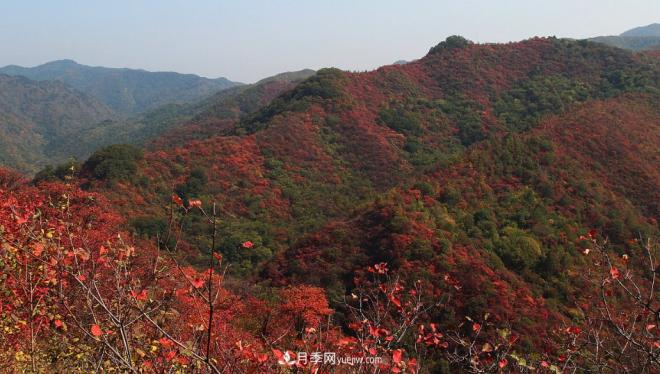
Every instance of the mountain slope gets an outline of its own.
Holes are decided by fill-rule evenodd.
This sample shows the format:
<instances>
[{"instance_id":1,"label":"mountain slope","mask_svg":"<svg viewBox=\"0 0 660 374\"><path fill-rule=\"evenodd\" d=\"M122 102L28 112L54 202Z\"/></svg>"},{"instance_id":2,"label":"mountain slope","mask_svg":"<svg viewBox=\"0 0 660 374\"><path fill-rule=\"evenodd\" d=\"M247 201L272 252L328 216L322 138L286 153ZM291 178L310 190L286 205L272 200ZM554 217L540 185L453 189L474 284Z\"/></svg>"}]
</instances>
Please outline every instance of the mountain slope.
<instances>
[{"instance_id":1,"label":"mountain slope","mask_svg":"<svg viewBox=\"0 0 660 374\"><path fill-rule=\"evenodd\" d=\"M160 228L167 225L173 192L185 201L199 198L205 206L217 202L219 217L217 249L231 265L230 273L269 285L313 284L325 287L334 306L350 293L360 268L384 261L404 278L429 280L438 289L451 284L451 304L431 316L443 325L457 325L467 317L489 316L523 334L525 348L536 352L547 349L552 327L571 320L586 288L580 276L590 260L584 257L583 239L587 234L609 239L614 254L634 253L629 240L640 235L658 237L658 123L659 74L657 58L589 42L537 38L510 44L474 44L460 37L451 37L436 46L422 59L365 73L351 73L325 68L248 116L236 117L221 126L225 135L196 138L173 148L166 147L145 153L132 178L112 183L83 174L81 183L108 196L131 220L131 230L156 241ZM198 248L208 248L209 225L203 216L193 211L186 218L181 249L191 263L200 262ZM221 111L213 110L207 115L212 119ZM251 242L249 251L240 243Z\"/></svg>"},{"instance_id":2,"label":"mountain slope","mask_svg":"<svg viewBox=\"0 0 660 374\"><path fill-rule=\"evenodd\" d=\"M294 87L298 82L314 73L311 69L297 72L282 73L250 85L243 85L227 89L196 102L187 104L170 104L162 106L135 117L103 122L79 132L77 137L60 144L61 152L70 152L79 159L84 159L96 150L104 146L121 143L134 144L156 144L148 146L158 148L184 144L189 140L206 138L223 134L240 118L258 109L283 92Z\"/></svg>"},{"instance_id":3,"label":"mountain slope","mask_svg":"<svg viewBox=\"0 0 660 374\"><path fill-rule=\"evenodd\" d=\"M113 118L114 114L110 109L98 100L75 90L63 83L54 81L37 82L21 77L13 77L0 74L0 163L23 171L31 172L48 162L62 162L69 156L57 151L59 144L69 139L76 138L78 133L100 121Z\"/></svg>"},{"instance_id":4,"label":"mountain slope","mask_svg":"<svg viewBox=\"0 0 660 374\"><path fill-rule=\"evenodd\" d=\"M190 74L182 74L170 72L150 72L142 70L96 67L82 65L70 60L60 60L29 68L12 65L0 68L0 73L15 76L23 76L33 80L56 80L61 81L89 95L100 99L108 106L118 113L125 115L134 115L165 104L174 103L185 103L194 101L224 89L239 85L224 78L212 79L205 78Z\"/></svg>"},{"instance_id":5,"label":"mountain slope","mask_svg":"<svg viewBox=\"0 0 660 374\"><path fill-rule=\"evenodd\" d=\"M624 32L619 36L630 37L660 37L660 23L654 23L646 26L637 27Z\"/></svg>"},{"instance_id":6,"label":"mountain slope","mask_svg":"<svg viewBox=\"0 0 660 374\"><path fill-rule=\"evenodd\" d=\"M297 84L315 74L314 70L306 69L299 71L281 73L271 77L265 78L253 84L236 87L222 91L202 101L196 107L195 114L188 122L173 126L155 139L156 147L167 147L177 145L182 145L191 140L202 139L225 134L232 130L234 124L244 117L267 105L279 95L294 88Z\"/></svg>"},{"instance_id":7,"label":"mountain slope","mask_svg":"<svg viewBox=\"0 0 660 374\"><path fill-rule=\"evenodd\" d=\"M208 186L200 192L214 195L244 214L250 205L243 198L259 185L259 197L271 190L275 205L288 211L290 222L282 224L295 232L296 228L305 231L320 227L327 218L340 217L354 206L355 201L398 186L405 185L433 171L456 162L475 144L510 133L523 133L535 128L545 117L569 112L587 102L615 97L629 91L657 91L657 61L595 44L547 39L536 39L507 45L454 45L456 39L443 43L425 58L405 65L387 66L370 73L354 74L326 69L277 98L270 104L236 124L227 122L228 135L196 140L171 150L163 149L147 155L145 173L165 185L185 182L194 166L213 170L220 165L225 165L219 175L208 175ZM249 167L256 179L248 183L241 179L247 176L231 174L242 170L242 156L256 162ZM268 215L280 210L269 210L256 204L255 211ZM225 195L222 190L238 182L235 190Z\"/></svg>"},{"instance_id":8,"label":"mountain slope","mask_svg":"<svg viewBox=\"0 0 660 374\"><path fill-rule=\"evenodd\" d=\"M602 36L589 39L589 40L620 48L628 49L636 51L647 50L660 50L660 24L655 23L650 25L636 28L627 31L617 36Z\"/></svg>"}]
</instances>

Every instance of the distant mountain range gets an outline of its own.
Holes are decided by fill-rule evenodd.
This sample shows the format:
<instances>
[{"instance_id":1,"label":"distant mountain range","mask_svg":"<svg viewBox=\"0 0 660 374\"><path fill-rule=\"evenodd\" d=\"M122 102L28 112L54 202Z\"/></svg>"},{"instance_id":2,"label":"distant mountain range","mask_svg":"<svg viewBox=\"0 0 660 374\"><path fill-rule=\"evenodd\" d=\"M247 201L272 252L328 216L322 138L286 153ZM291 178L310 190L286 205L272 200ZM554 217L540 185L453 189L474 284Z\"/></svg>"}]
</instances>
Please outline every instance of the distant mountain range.
<instances>
[{"instance_id":1,"label":"distant mountain range","mask_svg":"<svg viewBox=\"0 0 660 374\"><path fill-rule=\"evenodd\" d=\"M29 68L13 65L0 68L0 74L15 76L23 76L30 79L40 81L48 81L55 80L64 82L79 91L99 99L115 112L121 115L128 116L138 114L165 104L174 103L189 103L210 95L221 90L240 85L225 78L210 79L191 74L183 74L172 72L151 72L143 70L120 68L94 67L79 64L71 60L60 60Z\"/></svg>"},{"instance_id":2,"label":"distant mountain range","mask_svg":"<svg viewBox=\"0 0 660 374\"><path fill-rule=\"evenodd\" d=\"M262 80L253 84L237 86L219 92L196 102L185 104L170 103L131 118L107 120L81 130L76 136L66 139L59 145L58 154L79 159L84 159L97 149L107 145L120 143L135 144L145 144L155 141L159 146L166 147L182 144L189 140L207 138L234 129L227 124L233 124L241 118L268 104L274 98L285 91L293 88L299 82L315 74L313 70L282 73Z\"/></svg>"},{"instance_id":3,"label":"distant mountain range","mask_svg":"<svg viewBox=\"0 0 660 374\"><path fill-rule=\"evenodd\" d=\"M628 37L660 37L660 23L654 23L646 26L638 27L634 28L622 33L621 36Z\"/></svg>"},{"instance_id":4,"label":"distant mountain range","mask_svg":"<svg viewBox=\"0 0 660 374\"><path fill-rule=\"evenodd\" d=\"M230 124L266 105L274 98L314 74L313 69L279 74L250 85L239 85L204 97L190 103L180 103L172 102L127 118L118 114L97 98L79 91L60 81L36 81L20 76L0 75L0 164L31 174L49 164L58 164L71 159L83 160L100 147L118 143L145 144L155 139L160 146L176 145L192 139L201 139L233 129Z\"/></svg>"},{"instance_id":5,"label":"distant mountain range","mask_svg":"<svg viewBox=\"0 0 660 374\"><path fill-rule=\"evenodd\" d=\"M617 47L636 51L647 50L660 50L660 23L654 23L649 25L628 30L617 36L601 36L589 39L589 40Z\"/></svg>"},{"instance_id":6,"label":"distant mountain range","mask_svg":"<svg viewBox=\"0 0 660 374\"><path fill-rule=\"evenodd\" d=\"M70 158L83 159L100 147L115 143L150 144L163 148L185 144L189 141L227 134L235 130L236 123L266 106L280 95L316 73L311 70L283 73L249 85L233 82L225 78L209 79L195 75L170 72L151 72L143 70L85 66L70 60L60 60L29 68L12 65L0 68L0 163L31 174L45 165L60 163ZM629 30L618 36L597 37L589 40L635 51L660 48L660 23ZM411 63L401 60L393 64L403 66Z\"/></svg>"},{"instance_id":7,"label":"distant mountain range","mask_svg":"<svg viewBox=\"0 0 660 374\"><path fill-rule=\"evenodd\" d=\"M0 164L26 171L34 171L49 161L61 161L61 156L52 152L65 139L74 139L80 131L101 121L112 119L115 115L112 110L98 99L82 93L59 81L33 81L23 77L14 77L0 74Z\"/></svg>"}]
</instances>

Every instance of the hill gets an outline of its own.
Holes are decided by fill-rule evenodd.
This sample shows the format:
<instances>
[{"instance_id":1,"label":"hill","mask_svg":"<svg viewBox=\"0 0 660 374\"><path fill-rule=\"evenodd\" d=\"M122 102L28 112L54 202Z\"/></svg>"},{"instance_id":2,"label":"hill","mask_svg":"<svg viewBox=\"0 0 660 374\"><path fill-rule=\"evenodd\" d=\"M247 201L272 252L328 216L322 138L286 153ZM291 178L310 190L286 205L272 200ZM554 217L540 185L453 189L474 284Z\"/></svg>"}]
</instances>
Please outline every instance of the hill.
<instances>
[{"instance_id":1,"label":"hill","mask_svg":"<svg viewBox=\"0 0 660 374\"><path fill-rule=\"evenodd\" d=\"M11 89L8 81L51 87L58 87L74 92L90 104L81 103L80 107L67 109L54 104L52 100L41 107L39 120L42 126L52 127L59 121L58 116L69 115L72 119L60 124L63 134L50 131L40 131L38 136L45 150L34 148L35 143L34 136L8 136L3 149L6 155L2 164L31 174L47 165L55 165L70 159L83 160L103 146L120 143L143 145L154 142L162 146L169 144L180 144L187 139L204 138L217 133L222 125L236 120L266 104L277 95L295 86L300 81L314 73L310 69L298 72L289 72L270 77L251 85L241 85L217 93L191 103L170 103L136 116L125 118L115 114L97 99L85 95L58 81L33 82L21 77L4 76L6 84L4 94L6 106L16 106L4 113L8 116L17 108L27 109L27 104L19 104L19 98L11 95L20 94L20 100L28 100L34 105L41 105L44 94L31 96L19 89ZM26 120L16 120L12 125L14 133L22 126L25 133L32 131ZM105 115L78 117L85 114L84 105L89 105L89 111L102 107ZM70 104L62 102L62 107ZM48 110L54 110L49 115Z\"/></svg>"},{"instance_id":2,"label":"hill","mask_svg":"<svg viewBox=\"0 0 660 374\"><path fill-rule=\"evenodd\" d=\"M658 368L654 354L656 301L624 293L628 281L643 273L640 290L653 283L655 250L645 252L645 239L658 237L660 169L657 147L660 137L660 71L657 58L587 41L536 38L509 44L476 44L455 35L436 45L422 59L358 74L327 68L267 101L247 101L254 110L216 122L226 110L222 105L210 107L156 148L145 152L122 145L100 150L82 165L76 183L107 198L111 207L129 218L125 226L133 236L167 249L176 248L177 259L205 269L211 248L229 266L224 278L236 282L236 291L269 297L281 291L308 287L325 292L320 308L298 296L291 302L315 310L332 308L334 320L348 336L341 344L359 341L358 349L368 351L373 340L400 351L386 353L394 365L402 361L402 351L415 357L414 368L423 358L426 372L450 372L485 367L492 373L515 363L547 371L552 366L641 371ZM617 335L623 324L641 338L633 354L615 348L632 335ZM429 330L436 334L435 344L449 349L425 355L418 352ZM268 333L268 316L260 322L239 319L238 326ZM306 345L306 320L301 317L294 340ZM596 333L610 344L606 354L589 339ZM393 331L402 328L419 332L396 338ZM265 307L250 309L249 315L270 315ZM374 305L375 323L362 308ZM604 302L616 315L602 316ZM255 290L245 291L246 284L256 284ZM651 266L642 265L651 252ZM627 294L639 302L625 302ZM186 132L201 134L186 139ZM216 210L217 220L208 217Z\"/></svg>"},{"instance_id":3,"label":"hill","mask_svg":"<svg viewBox=\"0 0 660 374\"><path fill-rule=\"evenodd\" d=\"M630 37L660 37L660 23L654 23L646 26L637 27L624 32L619 36Z\"/></svg>"},{"instance_id":4,"label":"hill","mask_svg":"<svg viewBox=\"0 0 660 374\"><path fill-rule=\"evenodd\" d=\"M230 243L249 237L264 247L263 256L249 259L232 258L246 271L254 271L274 253L283 253L287 243L294 243L336 221L341 222L389 194L407 196L409 188L424 191L430 204L448 212L457 226L486 203L476 196L492 195L494 204L527 196L568 227L596 227L610 233L616 226L621 239L634 230L624 222L644 222L659 215L648 194L658 182L653 168L658 159L651 151L658 125L653 101L657 96L657 60L592 43L539 38L505 45L476 45L459 38L451 38L436 47L425 58L405 65L387 66L370 73L356 74L326 69L273 100L269 105L235 123L230 121L218 132L225 135L201 138L169 150L164 148L146 154L138 173L143 183L117 190L126 209L135 209L145 216L166 214L157 208L169 200L169 191L178 190L183 198L201 197L219 202L227 215L222 232ZM646 125L648 136L639 146L646 154L627 148L637 130L612 138L605 135L597 141L620 141L609 154L594 146L594 154L580 165L569 164L575 175L590 174L595 187L580 179L562 175L559 167L534 163L534 153L546 154L551 159L564 157L567 140L559 142L556 135L538 133L555 116L577 117L588 104L596 108L621 108L621 127ZM503 237L511 224L535 238L545 253L558 245L558 238L534 234L530 219L508 223L511 218L492 221L491 234ZM469 193L466 187L440 177L444 175L463 175L486 184ZM610 203L587 203L587 196L575 195L584 190L608 191ZM483 248L485 238L479 237L465 225L461 237L469 238L469 248ZM564 207L577 203L602 207L586 215ZM610 165L616 153L625 167L593 169L594 165ZM637 118L623 107L630 101L630 108L640 106ZM485 215L498 214L504 207L490 207ZM475 170L475 156L482 160L483 170ZM620 206L619 212L610 217L609 206ZM489 168L504 162L492 177ZM496 149L503 146L514 147L504 154ZM631 216L622 222L621 211ZM467 214L465 204L476 210ZM592 131L605 134L599 127Z\"/></svg>"},{"instance_id":5,"label":"hill","mask_svg":"<svg viewBox=\"0 0 660 374\"><path fill-rule=\"evenodd\" d=\"M82 93L61 82L53 81L36 82L22 77L14 77L0 74L0 163L26 172L34 172L47 163L62 162L69 156L59 151L60 145L71 139L77 139L78 133L103 120L108 120L116 116L108 107L98 100Z\"/></svg>"},{"instance_id":6,"label":"hill","mask_svg":"<svg viewBox=\"0 0 660 374\"><path fill-rule=\"evenodd\" d=\"M620 48L629 49L634 51L651 50L660 50L660 24L655 23L650 25L636 28L627 31L617 36L602 36L589 39L589 40Z\"/></svg>"},{"instance_id":7,"label":"hill","mask_svg":"<svg viewBox=\"0 0 660 374\"><path fill-rule=\"evenodd\" d=\"M166 147L178 144L184 144L187 140L208 138L209 136L221 134L225 125L236 122L240 118L256 110L284 91L293 88L298 82L315 73L309 69L296 72L288 72L264 79L254 84L232 87L192 103L164 105L140 115L126 119L107 120L79 132L76 137L60 143L60 153L67 153L81 161L101 147L113 144L122 143L141 145L156 147Z\"/></svg>"},{"instance_id":8,"label":"hill","mask_svg":"<svg viewBox=\"0 0 660 374\"><path fill-rule=\"evenodd\" d=\"M235 86L240 84L230 81L225 78L211 79L201 77L191 74L182 74L171 72L150 72L142 70L99 67L94 67L79 64L71 60L60 60L29 68L12 65L0 68L0 73L15 76L23 76L37 81L52 80L61 81L88 95L98 98L117 113L128 116L138 114L165 104L175 103L180 104L195 101L221 90Z\"/></svg>"}]
</instances>

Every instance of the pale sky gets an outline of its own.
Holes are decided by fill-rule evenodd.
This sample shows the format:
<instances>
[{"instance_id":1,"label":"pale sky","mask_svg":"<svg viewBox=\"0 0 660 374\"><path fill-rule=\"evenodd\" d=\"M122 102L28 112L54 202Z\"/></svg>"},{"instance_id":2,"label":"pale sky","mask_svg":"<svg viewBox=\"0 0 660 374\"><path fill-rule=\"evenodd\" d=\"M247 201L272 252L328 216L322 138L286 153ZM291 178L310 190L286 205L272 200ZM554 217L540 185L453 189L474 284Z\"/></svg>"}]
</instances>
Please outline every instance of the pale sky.
<instances>
[{"instance_id":1,"label":"pale sky","mask_svg":"<svg viewBox=\"0 0 660 374\"><path fill-rule=\"evenodd\" d=\"M73 59L82 64L115 67L141 68L154 71L174 71L212 77L224 76L235 81L250 82L284 71L333 66L348 70L369 70L401 59L410 60L422 57L429 48L455 33L477 42L500 42L525 39L534 36L552 36L578 38L618 34L628 29L660 21L660 1L656 0L483 0L444 1L440 0L173 0L0 0L0 66L11 64L31 66L58 59Z\"/></svg>"}]
</instances>

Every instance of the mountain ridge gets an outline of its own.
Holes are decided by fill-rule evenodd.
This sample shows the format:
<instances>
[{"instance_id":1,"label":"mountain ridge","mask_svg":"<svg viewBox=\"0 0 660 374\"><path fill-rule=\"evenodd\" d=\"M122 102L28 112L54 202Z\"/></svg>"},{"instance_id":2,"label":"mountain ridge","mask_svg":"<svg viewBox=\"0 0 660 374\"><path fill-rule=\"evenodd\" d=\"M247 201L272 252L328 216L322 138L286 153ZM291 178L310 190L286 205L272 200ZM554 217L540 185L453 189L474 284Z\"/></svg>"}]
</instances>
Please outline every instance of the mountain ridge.
<instances>
[{"instance_id":1,"label":"mountain ridge","mask_svg":"<svg viewBox=\"0 0 660 374\"><path fill-rule=\"evenodd\" d=\"M660 23L653 23L646 26L642 26L631 29L624 32L620 34L620 36L643 37L660 37Z\"/></svg>"},{"instance_id":2,"label":"mountain ridge","mask_svg":"<svg viewBox=\"0 0 660 374\"><path fill-rule=\"evenodd\" d=\"M111 119L116 117L115 113L99 100L76 90L62 82L56 81L37 82L21 76L16 77L0 74L0 122L2 163L23 171L33 172L44 166L49 160L64 161L55 151L57 144L68 138L74 137L85 128L105 119Z\"/></svg>"},{"instance_id":3,"label":"mountain ridge","mask_svg":"<svg viewBox=\"0 0 660 374\"><path fill-rule=\"evenodd\" d=\"M15 65L11 65L0 68L0 73L11 75L21 75L33 80L60 80L89 95L97 97L118 113L125 115L134 115L167 103L184 103L191 102L218 91L240 84L221 77L214 79L205 78L192 74L184 74L173 72L152 72L140 69L120 68L112 68L82 65L70 59L62 59L31 67L23 67Z\"/></svg>"},{"instance_id":4,"label":"mountain ridge","mask_svg":"<svg viewBox=\"0 0 660 374\"><path fill-rule=\"evenodd\" d=\"M288 72L265 78L254 84L242 85L226 89L195 102L182 104L170 103L131 118L105 121L81 132L75 139L71 139L61 145L62 152L76 150L71 155L80 160L85 158L101 147L117 143L124 143L144 146L148 148L172 146L196 138L204 138L223 131L223 125L251 112L258 107L267 103L280 93L292 88L296 83L313 74L313 70L307 69L295 72Z\"/></svg>"},{"instance_id":5,"label":"mountain ridge","mask_svg":"<svg viewBox=\"0 0 660 374\"><path fill-rule=\"evenodd\" d=\"M589 339L593 331L612 342L600 323L603 292L634 275L646 254L636 238L658 238L660 108L660 61L655 54L641 54L592 42L540 37L506 44L479 44L454 35L431 48L426 56L404 65L390 65L359 74L329 67L291 86L275 82L217 93L215 102L149 150L119 144L101 149L83 163L34 181L37 191L81 187L100 199L78 199L86 206L100 200L114 215L128 218L120 227L131 237L175 258L178 264L190 264L205 272L212 257L227 267L221 278L239 295L230 305L246 300L249 323L240 312L232 323L245 333L225 341L248 362L246 341L262 341L278 291L287 292L284 301L309 311L309 305L322 299L320 324L335 322L342 346L356 339L358 352L367 350L358 337L396 343L396 353L383 353L395 364L403 354L424 372L528 370L567 366L569 360L590 369L590 358L602 352L602 345L575 347L576 339ZM286 350L318 331L307 330L309 323L302 317L291 331L274 334ZM424 309L412 332L400 343L389 334L411 318L406 308ZM645 346L656 341L652 313L641 322L631 317ZM186 301L205 281L189 268L182 269ZM635 355L607 356L606 366L633 367L648 350L641 350ZM158 284L142 294L137 288L131 296L141 308L163 293ZM154 260L144 245L122 253L123 258L146 253L147 277L154 278ZM379 295L374 321L366 319L360 306L368 295ZM442 348L415 355L429 328ZM623 313L638 307L619 300L614 293L605 305ZM392 291L381 283L362 293L369 280L393 279ZM288 293L296 289L316 291L310 301ZM108 248L101 239L93 245L107 256ZM451 360L462 348L469 351L464 360ZM603 241L608 245L603 262L597 254ZM422 293L430 297L421 304L409 303ZM382 314L384 304L396 314ZM29 222L32 212L16 219ZM93 264L108 262L93 255ZM627 334L609 345L631 339ZM257 356L260 366L270 357ZM279 365L286 361L278 348ZM120 237L114 231L97 233ZM85 209L96 217L99 210Z\"/></svg>"},{"instance_id":6,"label":"mountain ridge","mask_svg":"<svg viewBox=\"0 0 660 374\"><path fill-rule=\"evenodd\" d=\"M660 23L654 23L649 25L633 28L615 36L601 36L588 39L592 41L601 43L616 47L637 51L655 51L660 50Z\"/></svg>"}]
</instances>

